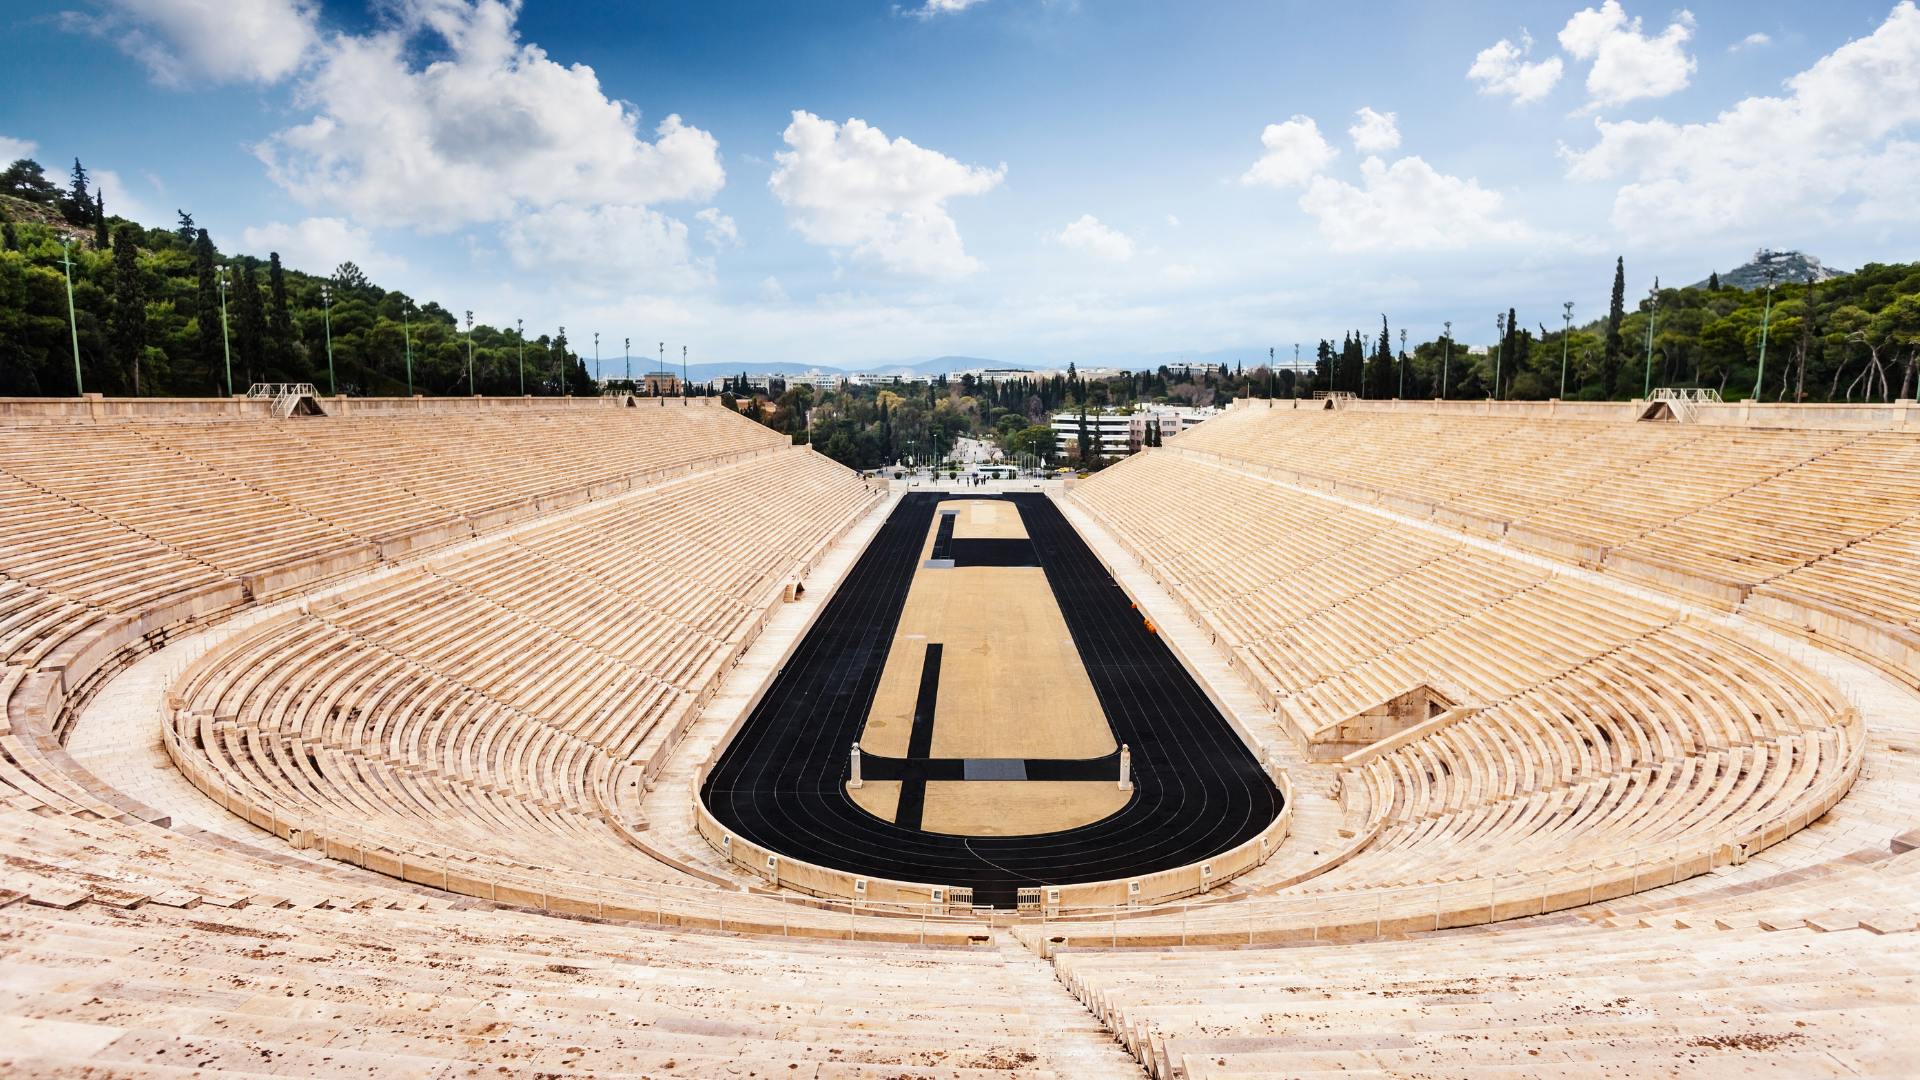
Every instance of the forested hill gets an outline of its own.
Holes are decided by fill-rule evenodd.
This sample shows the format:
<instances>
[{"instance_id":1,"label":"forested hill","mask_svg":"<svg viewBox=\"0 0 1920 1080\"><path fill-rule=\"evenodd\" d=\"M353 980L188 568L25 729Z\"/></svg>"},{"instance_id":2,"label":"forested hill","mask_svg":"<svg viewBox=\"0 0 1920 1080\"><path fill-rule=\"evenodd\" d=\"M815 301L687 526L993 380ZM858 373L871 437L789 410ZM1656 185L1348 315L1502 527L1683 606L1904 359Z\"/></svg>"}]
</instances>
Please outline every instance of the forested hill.
<instances>
[{"instance_id":1,"label":"forested hill","mask_svg":"<svg viewBox=\"0 0 1920 1080\"><path fill-rule=\"evenodd\" d=\"M72 395L76 387L63 258L70 257L83 389L110 395L217 396L227 393L227 355L230 348L233 388L242 394L252 382L312 382L324 393L399 395L408 393L408 337L414 392L432 395L469 393L468 338L463 318L432 300L422 301L376 286L351 262L324 278L282 267L276 253L227 253L184 212L173 229L149 228L111 214L77 163L64 186L55 185L32 161L16 161L0 172L0 396ZM547 394L596 392L580 359L557 331L524 338L513 329L475 324L471 331L472 389L483 394L520 394ZM225 267L226 339L221 329L221 267ZM330 379L326 340L331 322L333 373ZM322 296L323 284L331 289L330 315Z\"/></svg>"}]
</instances>

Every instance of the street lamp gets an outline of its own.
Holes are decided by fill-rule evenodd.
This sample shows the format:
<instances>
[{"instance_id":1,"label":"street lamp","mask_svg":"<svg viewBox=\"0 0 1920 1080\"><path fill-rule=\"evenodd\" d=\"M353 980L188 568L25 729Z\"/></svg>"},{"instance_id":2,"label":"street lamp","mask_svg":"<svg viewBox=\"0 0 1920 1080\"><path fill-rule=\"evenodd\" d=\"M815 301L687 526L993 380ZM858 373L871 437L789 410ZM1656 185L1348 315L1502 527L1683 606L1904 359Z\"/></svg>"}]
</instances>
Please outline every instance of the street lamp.
<instances>
[{"instance_id":1,"label":"street lamp","mask_svg":"<svg viewBox=\"0 0 1920 1080\"><path fill-rule=\"evenodd\" d=\"M683 375L681 387L681 395L684 401L688 394L688 386L687 382L688 368L687 357L688 351L688 347L683 344Z\"/></svg>"},{"instance_id":2,"label":"street lamp","mask_svg":"<svg viewBox=\"0 0 1920 1080\"><path fill-rule=\"evenodd\" d=\"M469 379L469 396L475 396L472 331L473 325L473 314L470 309L465 312L466 324L467 352L467 364Z\"/></svg>"},{"instance_id":3,"label":"street lamp","mask_svg":"<svg viewBox=\"0 0 1920 1080\"><path fill-rule=\"evenodd\" d=\"M1753 398L1756 403L1761 400L1770 319L1771 297L1776 277L1776 269L1770 262L1765 268L1766 289L1765 306L1763 312L1763 323L1755 388Z\"/></svg>"},{"instance_id":4,"label":"street lamp","mask_svg":"<svg viewBox=\"0 0 1920 1080\"><path fill-rule=\"evenodd\" d=\"M565 348L562 348L556 358L556 367L559 378L559 385L562 397L566 396ZM562 324L558 329L559 340L563 343L566 335L565 328Z\"/></svg>"},{"instance_id":5,"label":"street lamp","mask_svg":"<svg viewBox=\"0 0 1920 1080\"><path fill-rule=\"evenodd\" d=\"M73 238L64 235L60 239L63 251L63 263L65 268L66 291L69 310L70 326L77 396L84 396L84 391L77 331L77 319L73 296L70 252ZM229 395L231 395L231 386L229 377Z\"/></svg>"},{"instance_id":6,"label":"street lamp","mask_svg":"<svg viewBox=\"0 0 1920 1080\"><path fill-rule=\"evenodd\" d=\"M660 406L664 407L664 399L661 393L661 384L664 380L664 341L658 343L658 374L656 383L653 390Z\"/></svg>"},{"instance_id":7,"label":"street lamp","mask_svg":"<svg viewBox=\"0 0 1920 1080\"><path fill-rule=\"evenodd\" d=\"M1568 365L1568 346L1570 335L1571 312L1574 306L1574 302L1570 300L1563 302L1563 360L1560 381L1560 397L1563 401L1565 397Z\"/></svg>"},{"instance_id":8,"label":"street lamp","mask_svg":"<svg viewBox=\"0 0 1920 1080\"><path fill-rule=\"evenodd\" d=\"M408 396L412 397L414 393L411 365L410 315L413 305L411 298L403 298L401 306L403 315L403 332L405 344L405 369L408 392Z\"/></svg>"},{"instance_id":9,"label":"street lamp","mask_svg":"<svg viewBox=\"0 0 1920 1080\"><path fill-rule=\"evenodd\" d=\"M1504 313L1497 313L1496 318L1497 335L1496 348L1496 370L1492 396L1494 400L1499 400L1500 394L1502 354L1506 329L1506 317Z\"/></svg>"},{"instance_id":10,"label":"street lamp","mask_svg":"<svg viewBox=\"0 0 1920 1080\"><path fill-rule=\"evenodd\" d=\"M231 356L227 309L227 295L230 283L228 267L222 263L216 269L216 279L220 295L222 336L228 396L232 397L234 393L231 366Z\"/></svg>"},{"instance_id":11,"label":"street lamp","mask_svg":"<svg viewBox=\"0 0 1920 1080\"><path fill-rule=\"evenodd\" d=\"M1446 332L1444 336L1445 344L1443 354L1443 378L1441 400L1445 400L1448 395L1448 383L1450 372L1451 320L1442 322Z\"/></svg>"},{"instance_id":12,"label":"street lamp","mask_svg":"<svg viewBox=\"0 0 1920 1080\"><path fill-rule=\"evenodd\" d=\"M323 303L323 319L325 330L326 351L329 371L329 395L337 398L338 394L330 330L330 305L333 287L328 283L321 283L321 296Z\"/></svg>"},{"instance_id":13,"label":"street lamp","mask_svg":"<svg viewBox=\"0 0 1920 1080\"><path fill-rule=\"evenodd\" d=\"M1656 276L1649 294L1649 314L1644 375L1643 400L1650 396L1651 384L1651 357L1658 298L1659 280Z\"/></svg>"},{"instance_id":14,"label":"street lamp","mask_svg":"<svg viewBox=\"0 0 1920 1080\"><path fill-rule=\"evenodd\" d=\"M1293 398L1298 399L1300 392L1300 360L1299 355L1300 345L1296 342L1293 346L1293 373L1295 377L1292 393Z\"/></svg>"},{"instance_id":15,"label":"street lamp","mask_svg":"<svg viewBox=\"0 0 1920 1080\"><path fill-rule=\"evenodd\" d=\"M524 349L525 341L523 323L522 319L516 318L516 335L518 339L518 361L519 389L521 396L525 397L524 368Z\"/></svg>"},{"instance_id":16,"label":"street lamp","mask_svg":"<svg viewBox=\"0 0 1920 1080\"><path fill-rule=\"evenodd\" d=\"M594 376L597 383L604 381L599 348L599 331L593 333L595 367L594 370Z\"/></svg>"},{"instance_id":17,"label":"street lamp","mask_svg":"<svg viewBox=\"0 0 1920 1080\"><path fill-rule=\"evenodd\" d=\"M631 374L631 359L630 355L631 339L628 337L623 339L623 352L625 372L625 379L628 389L628 394L632 394L633 388Z\"/></svg>"}]
</instances>

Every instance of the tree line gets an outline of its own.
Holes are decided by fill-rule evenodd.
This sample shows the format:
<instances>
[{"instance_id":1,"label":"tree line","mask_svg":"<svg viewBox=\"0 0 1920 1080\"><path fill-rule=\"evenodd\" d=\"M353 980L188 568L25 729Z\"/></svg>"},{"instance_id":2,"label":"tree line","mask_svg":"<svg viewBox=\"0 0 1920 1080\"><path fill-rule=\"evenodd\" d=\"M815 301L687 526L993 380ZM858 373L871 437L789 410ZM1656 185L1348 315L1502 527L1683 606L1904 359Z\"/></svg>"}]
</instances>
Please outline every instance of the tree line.
<instances>
[{"instance_id":1,"label":"tree line","mask_svg":"<svg viewBox=\"0 0 1920 1080\"><path fill-rule=\"evenodd\" d=\"M65 187L55 186L38 163L22 158L0 172L0 395L73 395L76 389L73 327L77 327L79 381L86 391L111 395L222 396L260 382L308 382L323 392L360 395L595 394L595 385L562 330L527 338L519 329L472 324L441 305L377 286L350 261L325 278L286 268L275 251L264 257L223 252L185 210L171 229L152 228L109 214L103 196L77 160ZM71 277L72 324L68 306L68 273Z\"/></svg>"}]
</instances>

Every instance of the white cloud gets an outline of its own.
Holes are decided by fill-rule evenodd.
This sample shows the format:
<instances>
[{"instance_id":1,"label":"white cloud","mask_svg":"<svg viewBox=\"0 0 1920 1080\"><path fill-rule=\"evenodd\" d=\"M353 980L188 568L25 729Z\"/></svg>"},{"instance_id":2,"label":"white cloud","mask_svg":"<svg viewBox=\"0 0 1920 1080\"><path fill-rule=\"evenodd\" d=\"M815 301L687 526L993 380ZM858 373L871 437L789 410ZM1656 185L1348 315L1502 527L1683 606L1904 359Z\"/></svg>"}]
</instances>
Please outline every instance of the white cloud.
<instances>
[{"instance_id":1,"label":"white cloud","mask_svg":"<svg viewBox=\"0 0 1920 1080\"><path fill-rule=\"evenodd\" d=\"M1104 224L1090 214L1083 214L1080 218L1069 224L1052 237L1060 244L1077 252L1110 262L1126 262L1134 256L1135 246L1133 240L1123 233Z\"/></svg>"},{"instance_id":2,"label":"white cloud","mask_svg":"<svg viewBox=\"0 0 1920 1080\"><path fill-rule=\"evenodd\" d=\"M1920 121L1920 9L1903 0L1873 34L1847 43L1787 81L1788 95L1747 97L1706 123L1677 124L1663 119L1615 122L1596 120L1599 140L1586 150L1562 150L1572 179L1590 181L1622 180L1612 208L1613 225L1631 235L1652 240L1730 232L1748 236L1753 228L1782 221L1829 222L1850 216L1877 221L1920 220L1911 180L1920 149L1910 136Z\"/></svg>"},{"instance_id":3,"label":"white cloud","mask_svg":"<svg viewBox=\"0 0 1920 1080\"><path fill-rule=\"evenodd\" d=\"M106 11L96 16L72 12L62 15L62 25L109 40L146 66L155 82L175 88L196 82L272 84L298 70L319 40L317 25L319 5L311 0L249 0L239 3L210 0L105 0Z\"/></svg>"},{"instance_id":4,"label":"white cloud","mask_svg":"<svg viewBox=\"0 0 1920 1080\"><path fill-rule=\"evenodd\" d=\"M785 304L790 303L790 297L777 276L769 275L762 279L760 286L760 296L763 301L770 304Z\"/></svg>"},{"instance_id":5,"label":"white cloud","mask_svg":"<svg viewBox=\"0 0 1920 1080\"><path fill-rule=\"evenodd\" d=\"M520 42L514 27L518 4L494 0L415 0L400 25L365 36L335 37L312 75L301 83L295 100L317 112L310 121L282 131L254 149L274 179L301 202L345 211L364 223L444 230L562 204L636 206L709 197L725 183L714 137L671 114L656 126L652 143L639 136L639 117L627 104L606 97L591 67L555 63L538 45ZM439 58L417 69L409 59L410 42L417 33L437 38L444 49Z\"/></svg>"},{"instance_id":6,"label":"white cloud","mask_svg":"<svg viewBox=\"0 0 1920 1080\"><path fill-rule=\"evenodd\" d=\"M1297 113L1285 122L1265 126L1261 139L1265 152L1240 179L1243 184L1283 188L1303 186L1337 156L1338 151L1327 143L1312 118Z\"/></svg>"},{"instance_id":7,"label":"white cloud","mask_svg":"<svg viewBox=\"0 0 1920 1080\"><path fill-rule=\"evenodd\" d=\"M369 231L336 217L308 218L291 225L276 221L263 226L243 228L241 247L248 253L263 257L272 252L281 253L283 265L314 274L329 274L342 262L353 261L375 279L405 267L405 261L379 253Z\"/></svg>"},{"instance_id":8,"label":"white cloud","mask_svg":"<svg viewBox=\"0 0 1920 1080\"><path fill-rule=\"evenodd\" d=\"M1525 59L1531 52L1533 41L1529 33L1523 29L1518 44L1504 38L1478 53L1468 72L1468 79L1480 83L1479 92L1483 94L1512 96L1515 104L1524 104L1543 99L1558 82L1563 74L1564 64L1558 56L1532 63Z\"/></svg>"},{"instance_id":9,"label":"white cloud","mask_svg":"<svg viewBox=\"0 0 1920 1080\"><path fill-rule=\"evenodd\" d=\"M1179 217L1170 213L1165 216L1166 223L1169 227L1176 228L1181 227L1181 221Z\"/></svg>"},{"instance_id":10,"label":"white cloud","mask_svg":"<svg viewBox=\"0 0 1920 1080\"><path fill-rule=\"evenodd\" d=\"M1618 0L1605 0L1599 9L1587 8L1575 13L1557 36L1562 48L1573 58L1593 61L1586 82L1590 107L1614 106L1638 99L1663 97L1685 88L1698 63L1683 48L1692 35L1693 16L1684 8L1657 38L1644 35L1640 17L1628 18Z\"/></svg>"},{"instance_id":11,"label":"white cloud","mask_svg":"<svg viewBox=\"0 0 1920 1080\"><path fill-rule=\"evenodd\" d=\"M916 17L924 20L942 15L959 13L985 1L983 0L926 0L920 8L911 9L909 13Z\"/></svg>"},{"instance_id":12,"label":"white cloud","mask_svg":"<svg viewBox=\"0 0 1920 1080\"><path fill-rule=\"evenodd\" d=\"M1481 246L1489 242L1510 242L1529 238L1530 229L1501 219L1502 194L1479 187L1477 180L1441 174L1418 156L1408 156L1388 165L1375 156L1362 163L1362 184L1357 186L1325 175L1314 177L1300 200L1301 208L1317 219L1320 231L1335 251L1349 252L1388 249L1405 250L1447 250Z\"/></svg>"},{"instance_id":13,"label":"white cloud","mask_svg":"<svg viewBox=\"0 0 1920 1080\"><path fill-rule=\"evenodd\" d=\"M1363 107L1355 112L1356 120L1348 129L1348 133L1358 151L1364 154L1377 154L1392 150L1401 144L1401 136L1397 126L1397 114L1392 112L1380 113L1369 107Z\"/></svg>"},{"instance_id":14,"label":"white cloud","mask_svg":"<svg viewBox=\"0 0 1920 1080\"><path fill-rule=\"evenodd\" d=\"M35 141L0 136L0 165L9 164L18 159L31 158L37 151L38 145Z\"/></svg>"},{"instance_id":15,"label":"white cloud","mask_svg":"<svg viewBox=\"0 0 1920 1080\"><path fill-rule=\"evenodd\" d=\"M776 167L768 182L773 195L786 207L790 222L809 242L849 253L893 272L928 277L956 277L977 271L981 264L965 252L958 229L945 204L952 198L986 193L1001 184L1006 172L1004 164L992 170L963 164L939 152L918 146L903 137L889 140L885 133L856 118L838 124L797 109L782 136L789 149L775 153Z\"/></svg>"},{"instance_id":16,"label":"white cloud","mask_svg":"<svg viewBox=\"0 0 1920 1080\"><path fill-rule=\"evenodd\" d=\"M641 205L602 205L587 207L565 204L519 216L501 232L503 241L513 265L523 270L555 274L602 289L686 289L712 283L712 264L691 255L687 224Z\"/></svg>"},{"instance_id":17,"label":"white cloud","mask_svg":"<svg viewBox=\"0 0 1920 1080\"><path fill-rule=\"evenodd\" d=\"M117 216L149 226L158 226L168 224L138 197L132 193L116 171L107 169L95 169L90 172L90 178L104 199L107 213L110 217Z\"/></svg>"},{"instance_id":18,"label":"white cloud","mask_svg":"<svg viewBox=\"0 0 1920 1080\"><path fill-rule=\"evenodd\" d=\"M723 213L716 207L708 207L696 213L693 217L705 225L704 239L707 244L715 248L731 248L738 247L742 244L736 222L730 216Z\"/></svg>"},{"instance_id":19,"label":"white cloud","mask_svg":"<svg viewBox=\"0 0 1920 1080\"><path fill-rule=\"evenodd\" d=\"M1772 40L1768 33L1756 31L1747 35L1739 41L1727 47L1729 52L1739 52L1768 45Z\"/></svg>"}]
</instances>

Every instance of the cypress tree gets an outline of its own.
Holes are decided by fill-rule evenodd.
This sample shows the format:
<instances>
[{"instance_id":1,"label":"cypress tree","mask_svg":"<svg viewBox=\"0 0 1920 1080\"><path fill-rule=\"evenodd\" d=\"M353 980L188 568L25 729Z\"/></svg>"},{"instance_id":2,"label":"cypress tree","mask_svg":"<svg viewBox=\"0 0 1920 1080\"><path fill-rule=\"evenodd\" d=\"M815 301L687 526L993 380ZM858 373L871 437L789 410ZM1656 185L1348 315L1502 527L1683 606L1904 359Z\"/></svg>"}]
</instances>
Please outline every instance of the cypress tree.
<instances>
[{"instance_id":1,"label":"cypress tree","mask_svg":"<svg viewBox=\"0 0 1920 1080\"><path fill-rule=\"evenodd\" d=\"M175 234L183 248L192 248L198 234L192 215L183 210L177 210L178 219Z\"/></svg>"},{"instance_id":2,"label":"cypress tree","mask_svg":"<svg viewBox=\"0 0 1920 1080\"><path fill-rule=\"evenodd\" d=\"M222 333L220 322L220 302L215 273L215 252L206 229L198 229L193 244L197 277L196 311L200 357L206 377L215 387L214 394L219 395L225 392Z\"/></svg>"},{"instance_id":3,"label":"cypress tree","mask_svg":"<svg viewBox=\"0 0 1920 1080\"><path fill-rule=\"evenodd\" d=\"M1609 397L1613 394L1624 357L1625 348L1620 329L1624 314L1625 287L1624 278L1624 258L1617 259L1608 315L1602 376L1603 381L1602 392Z\"/></svg>"},{"instance_id":4,"label":"cypress tree","mask_svg":"<svg viewBox=\"0 0 1920 1080\"><path fill-rule=\"evenodd\" d=\"M265 368L289 375L294 369L294 334L289 310L284 272L278 252L270 253L268 280L270 295L266 323L266 343Z\"/></svg>"},{"instance_id":5,"label":"cypress tree","mask_svg":"<svg viewBox=\"0 0 1920 1080\"><path fill-rule=\"evenodd\" d=\"M144 291L137 263L137 251L131 227L123 227L114 251L113 290L113 305L110 331L113 362L116 369L125 364L131 375L130 383L135 397L142 392L140 363L146 344L146 317Z\"/></svg>"},{"instance_id":6,"label":"cypress tree","mask_svg":"<svg viewBox=\"0 0 1920 1080\"><path fill-rule=\"evenodd\" d=\"M111 249L112 243L108 229L107 218L104 211L104 203L103 194L96 189L93 205L94 213L95 246L97 250L106 251Z\"/></svg>"},{"instance_id":7,"label":"cypress tree","mask_svg":"<svg viewBox=\"0 0 1920 1080\"><path fill-rule=\"evenodd\" d=\"M254 260L248 256L235 260L233 297L236 320L236 362L241 374L239 381L251 385L266 366L265 348L266 332L264 308L254 270Z\"/></svg>"},{"instance_id":8,"label":"cypress tree","mask_svg":"<svg viewBox=\"0 0 1920 1080\"><path fill-rule=\"evenodd\" d=\"M92 224L93 202L88 193L89 176L77 157L70 174L68 190L61 201L60 209L69 224L78 227Z\"/></svg>"},{"instance_id":9,"label":"cypress tree","mask_svg":"<svg viewBox=\"0 0 1920 1080\"><path fill-rule=\"evenodd\" d=\"M0 244L6 251L20 251L20 244L16 228L12 220L8 218L0 222Z\"/></svg>"},{"instance_id":10,"label":"cypress tree","mask_svg":"<svg viewBox=\"0 0 1920 1080\"><path fill-rule=\"evenodd\" d=\"M1383 313L1381 331L1372 357L1367 365L1364 392L1364 396L1372 398L1385 398L1390 396L1391 379L1393 364L1387 318Z\"/></svg>"},{"instance_id":11,"label":"cypress tree","mask_svg":"<svg viewBox=\"0 0 1920 1080\"><path fill-rule=\"evenodd\" d=\"M1717 271L1712 271L1707 286L1708 291L1713 292L1717 292L1721 286L1718 278Z\"/></svg>"}]
</instances>

